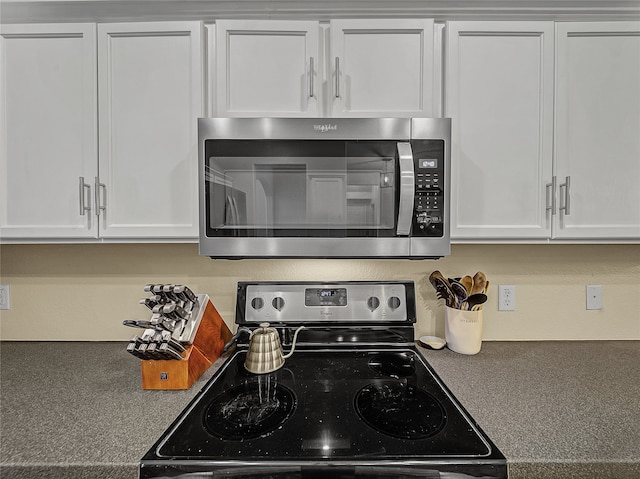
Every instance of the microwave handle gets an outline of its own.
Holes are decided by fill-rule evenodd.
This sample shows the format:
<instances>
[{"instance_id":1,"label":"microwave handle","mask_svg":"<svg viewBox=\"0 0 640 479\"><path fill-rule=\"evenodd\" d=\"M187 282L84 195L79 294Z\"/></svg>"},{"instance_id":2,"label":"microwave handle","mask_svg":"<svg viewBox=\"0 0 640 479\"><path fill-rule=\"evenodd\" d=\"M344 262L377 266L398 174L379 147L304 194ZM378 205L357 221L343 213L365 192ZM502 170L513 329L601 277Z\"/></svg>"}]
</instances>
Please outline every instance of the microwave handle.
<instances>
[{"instance_id":1,"label":"microwave handle","mask_svg":"<svg viewBox=\"0 0 640 479\"><path fill-rule=\"evenodd\" d=\"M412 154L411 144L407 142L398 142L397 146L399 162L400 181L399 202L396 234L399 236L409 236L412 223L414 207L415 181L413 153Z\"/></svg>"}]
</instances>

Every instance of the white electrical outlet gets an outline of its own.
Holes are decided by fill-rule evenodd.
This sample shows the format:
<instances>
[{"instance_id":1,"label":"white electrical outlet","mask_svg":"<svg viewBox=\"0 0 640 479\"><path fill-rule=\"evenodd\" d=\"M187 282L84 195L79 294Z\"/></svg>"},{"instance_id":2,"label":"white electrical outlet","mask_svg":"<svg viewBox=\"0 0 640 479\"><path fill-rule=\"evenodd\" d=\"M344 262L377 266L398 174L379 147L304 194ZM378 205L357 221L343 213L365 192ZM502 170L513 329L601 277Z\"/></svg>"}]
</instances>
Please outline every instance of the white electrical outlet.
<instances>
[{"instance_id":1,"label":"white electrical outlet","mask_svg":"<svg viewBox=\"0 0 640 479\"><path fill-rule=\"evenodd\" d=\"M586 310L602 310L602 285L586 285Z\"/></svg>"},{"instance_id":2,"label":"white electrical outlet","mask_svg":"<svg viewBox=\"0 0 640 479\"><path fill-rule=\"evenodd\" d=\"M515 311L515 285L498 285L498 310L503 311Z\"/></svg>"},{"instance_id":3,"label":"white electrical outlet","mask_svg":"<svg viewBox=\"0 0 640 479\"><path fill-rule=\"evenodd\" d=\"M9 285L0 285L0 310L9 310L10 308L10 289Z\"/></svg>"}]
</instances>

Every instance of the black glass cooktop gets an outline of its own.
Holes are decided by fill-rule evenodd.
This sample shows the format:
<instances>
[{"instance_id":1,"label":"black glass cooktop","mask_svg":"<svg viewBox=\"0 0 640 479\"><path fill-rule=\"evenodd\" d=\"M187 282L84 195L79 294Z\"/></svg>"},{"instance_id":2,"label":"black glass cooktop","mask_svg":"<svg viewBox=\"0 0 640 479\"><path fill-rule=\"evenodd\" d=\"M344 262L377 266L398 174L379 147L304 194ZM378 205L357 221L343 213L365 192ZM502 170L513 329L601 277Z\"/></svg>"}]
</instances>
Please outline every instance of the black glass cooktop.
<instances>
[{"instance_id":1,"label":"black glass cooktop","mask_svg":"<svg viewBox=\"0 0 640 479\"><path fill-rule=\"evenodd\" d=\"M365 458L390 459L461 458L478 459L492 455L491 445L437 380L422 358L412 349L389 351L320 351L298 350L278 371L263 375L250 374L243 367L245 352L238 351L210 381L146 458L178 460L231 461L273 460L278 461L323 461Z\"/></svg>"}]
</instances>

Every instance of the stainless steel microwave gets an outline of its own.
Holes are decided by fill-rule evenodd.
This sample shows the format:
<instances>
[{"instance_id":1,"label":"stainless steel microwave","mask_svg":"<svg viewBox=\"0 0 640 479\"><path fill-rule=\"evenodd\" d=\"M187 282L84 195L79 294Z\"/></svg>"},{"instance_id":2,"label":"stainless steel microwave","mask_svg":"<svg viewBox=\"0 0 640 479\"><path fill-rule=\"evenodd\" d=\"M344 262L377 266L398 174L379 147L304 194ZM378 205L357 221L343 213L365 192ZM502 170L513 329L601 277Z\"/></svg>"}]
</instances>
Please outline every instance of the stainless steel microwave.
<instances>
[{"instance_id":1,"label":"stainless steel microwave","mask_svg":"<svg viewBox=\"0 0 640 479\"><path fill-rule=\"evenodd\" d=\"M199 162L200 254L216 258L437 258L450 254L449 215L450 203L450 118L200 118L198 122L199 146Z\"/></svg>"}]
</instances>

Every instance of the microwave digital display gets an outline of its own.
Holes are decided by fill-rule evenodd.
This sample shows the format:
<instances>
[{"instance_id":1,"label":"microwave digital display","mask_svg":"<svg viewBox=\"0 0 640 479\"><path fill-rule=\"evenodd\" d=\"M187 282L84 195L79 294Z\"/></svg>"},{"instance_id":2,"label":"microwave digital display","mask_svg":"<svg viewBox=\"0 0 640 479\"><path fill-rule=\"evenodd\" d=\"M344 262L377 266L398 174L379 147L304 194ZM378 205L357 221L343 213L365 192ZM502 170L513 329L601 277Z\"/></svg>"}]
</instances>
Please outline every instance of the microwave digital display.
<instances>
[{"instance_id":1,"label":"microwave digital display","mask_svg":"<svg viewBox=\"0 0 640 479\"><path fill-rule=\"evenodd\" d=\"M438 160L434 158L431 158L427 159L419 159L419 168L422 169L437 169L438 165Z\"/></svg>"}]
</instances>

